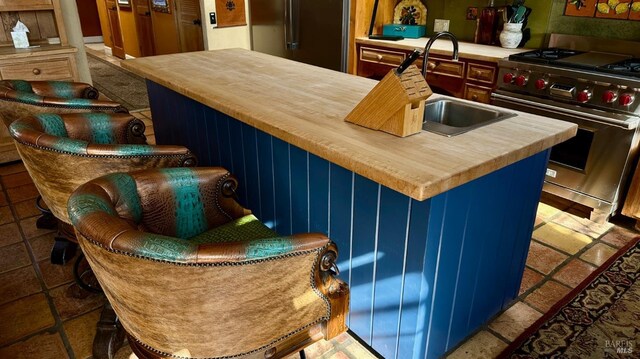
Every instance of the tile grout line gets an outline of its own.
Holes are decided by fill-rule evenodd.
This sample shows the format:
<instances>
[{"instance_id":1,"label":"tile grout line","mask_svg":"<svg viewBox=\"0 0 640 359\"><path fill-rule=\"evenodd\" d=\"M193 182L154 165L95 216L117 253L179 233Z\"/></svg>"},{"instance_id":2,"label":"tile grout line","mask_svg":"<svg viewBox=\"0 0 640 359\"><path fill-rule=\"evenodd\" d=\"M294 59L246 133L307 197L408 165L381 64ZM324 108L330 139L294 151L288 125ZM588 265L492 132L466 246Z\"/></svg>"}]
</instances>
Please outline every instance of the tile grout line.
<instances>
[{"instance_id":1,"label":"tile grout line","mask_svg":"<svg viewBox=\"0 0 640 359\"><path fill-rule=\"evenodd\" d=\"M13 201L9 199L4 180L5 175L0 175L0 181L2 181L2 189L13 216L14 222L17 226L23 244L31 261L31 263L41 288L40 292L29 295L36 295L39 293L44 293L48 305L54 320L54 325L39 331L35 332L3 345L4 348L27 340L40 334L47 333L57 332L60 336L67 353L71 359L75 359L75 355L73 352L70 342L67 337L63 327L63 323L51 296L39 266L31 247L18 218ZM4 304L5 305L29 297L26 296ZM15 173L21 173L22 171ZM28 173L26 170L23 171Z\"/></svg>"}]
</instances>

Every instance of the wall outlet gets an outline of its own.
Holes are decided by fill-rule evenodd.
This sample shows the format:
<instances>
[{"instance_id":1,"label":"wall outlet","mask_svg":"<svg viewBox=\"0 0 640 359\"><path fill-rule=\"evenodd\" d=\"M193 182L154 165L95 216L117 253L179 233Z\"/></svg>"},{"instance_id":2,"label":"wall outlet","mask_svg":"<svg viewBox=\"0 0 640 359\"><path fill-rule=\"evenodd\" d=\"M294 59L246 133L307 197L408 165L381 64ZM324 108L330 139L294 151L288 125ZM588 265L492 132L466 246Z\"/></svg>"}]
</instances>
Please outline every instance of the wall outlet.
<instances>
[{"instance_id":1,"label":"wall outlet","mask_svg":"<svg viewBox=\"0 0 640 359\"><path fill-rule=\"evenodd\" d=\"M440 19L435 19L434 24L434 32L450 31L449 30L449 26L450 20Z\"/></svg>"}]
</instances>

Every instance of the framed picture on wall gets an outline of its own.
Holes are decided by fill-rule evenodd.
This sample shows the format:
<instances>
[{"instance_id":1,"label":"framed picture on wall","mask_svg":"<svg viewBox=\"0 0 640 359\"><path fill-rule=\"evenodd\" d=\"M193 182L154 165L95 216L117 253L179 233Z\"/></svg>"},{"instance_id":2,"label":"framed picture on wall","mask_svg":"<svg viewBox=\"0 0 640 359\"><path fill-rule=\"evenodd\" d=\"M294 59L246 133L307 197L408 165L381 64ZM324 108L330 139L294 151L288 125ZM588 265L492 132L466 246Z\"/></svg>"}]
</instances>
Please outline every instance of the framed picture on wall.
<instances>
[{"instance_id":1,"label":"framed picture on wall","mask_svg":"<svg viewBox=\"0 0 640 359\"><path fill-rule=\"evenodd\" d=\"M168 13L170 13L170 9L169 2L171 0L152 0L152 9L157 12Z\"/></svg>"},{"instance_id":2,"label":"framed picture on wall","mask_svg":"<svg viewBox=\"0 0 640 359\"><path fill-rule=\"evenodd\" d=\"M117 0L118 7L123 8L129 8L131 7L130 0Z\"/></svg>"}]
</instances>

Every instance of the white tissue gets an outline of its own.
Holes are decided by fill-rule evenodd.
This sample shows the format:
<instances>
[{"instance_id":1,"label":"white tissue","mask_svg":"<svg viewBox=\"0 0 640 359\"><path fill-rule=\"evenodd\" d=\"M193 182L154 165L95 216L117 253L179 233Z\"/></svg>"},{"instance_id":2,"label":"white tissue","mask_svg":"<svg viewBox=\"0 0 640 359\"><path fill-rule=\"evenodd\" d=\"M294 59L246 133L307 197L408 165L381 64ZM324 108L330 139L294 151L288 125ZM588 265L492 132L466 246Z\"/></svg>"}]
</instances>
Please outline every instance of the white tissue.
<instances>
[{"instance_id":1,"label":"white tissue","mask_svg":"<svg viewBox=\"0 0 640 359\"><path fill-rule=\"evenodd\" d=\"M14 32L29 32L29 30L21 21L17 21L17 22L16 26L11 30Z\"/></svg>"},{"instance_id":2,"label":"white tissue","mask_svg":"<svg viewBox=\"0 0 640 359\"><path fill-rule=\"evenodd\" d=\"M29 32L28 28L19 20L11 33L15 49L16 48L29 48L29 43L27 33Z\"/></svg>"}]
</instances>

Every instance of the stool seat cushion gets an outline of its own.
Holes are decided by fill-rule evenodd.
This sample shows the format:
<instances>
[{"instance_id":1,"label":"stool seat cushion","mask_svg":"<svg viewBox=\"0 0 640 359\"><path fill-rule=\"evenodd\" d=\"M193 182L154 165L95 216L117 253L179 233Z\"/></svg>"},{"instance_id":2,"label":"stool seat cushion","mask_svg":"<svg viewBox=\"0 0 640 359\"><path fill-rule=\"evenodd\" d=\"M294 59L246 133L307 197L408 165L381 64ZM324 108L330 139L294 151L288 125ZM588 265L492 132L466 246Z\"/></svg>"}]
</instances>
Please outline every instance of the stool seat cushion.
<instances>
[{"instance_id":1,"label":"stool seat cushion","mask_svg":"<svg viewBox=\"0 0 640 359\"><path fill-rule=\"evenodd\" d=\"M217 227L190 238L189 242L196 244L211 243L222 243L246 241L251 241L259 239L278 237L278 234L258 220L254 215L250 214Z\"/></svg>"}]
</instances>

